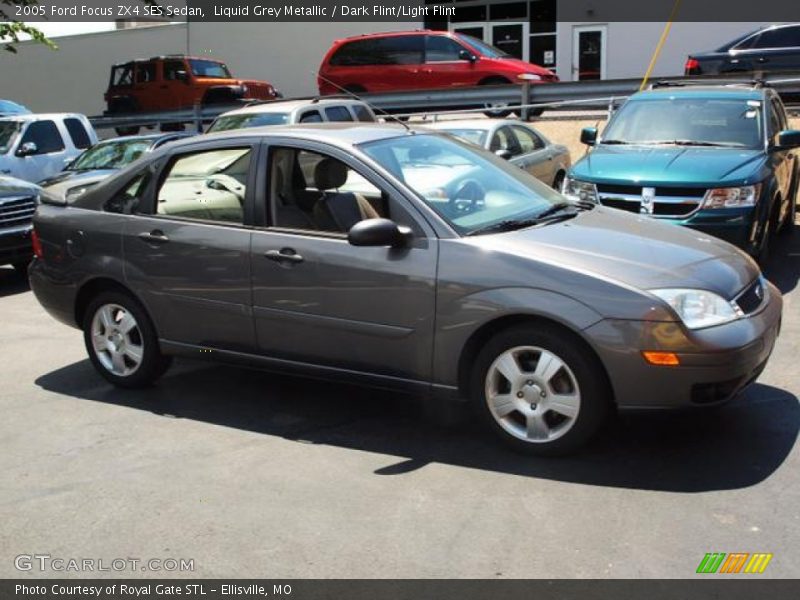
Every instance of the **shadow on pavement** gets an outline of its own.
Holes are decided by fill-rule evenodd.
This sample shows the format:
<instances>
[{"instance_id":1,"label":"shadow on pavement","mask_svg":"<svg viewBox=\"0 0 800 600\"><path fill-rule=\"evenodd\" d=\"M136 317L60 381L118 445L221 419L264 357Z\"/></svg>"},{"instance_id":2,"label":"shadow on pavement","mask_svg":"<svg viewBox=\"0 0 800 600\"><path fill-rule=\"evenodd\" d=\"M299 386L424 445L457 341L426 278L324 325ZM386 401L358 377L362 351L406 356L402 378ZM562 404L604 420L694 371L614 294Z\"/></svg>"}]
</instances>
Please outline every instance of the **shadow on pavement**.
<instances>
[{"instance_id":1,"label":"shadow on pavement","mask_svg":"<svg viewBox=\"0 0 800 600\"><path fill-rule=\"evenodd\" d=\"M614 420L597 441L577 456L557 460L521 456L508 451L472 418L447 428L435 424L422 409L423 400L385 392L320 381L297 379L227 366L179 363L152 389L133 391L116 389L99 379L87 359L44 375L35 382L44 389L58 394L154 412L165 417L187 419L280 437L302 443L323 444L387 455L387 463L374 474L385 476L401 475L435 462L520 476L602 486L689 493L749 487L763 481L783 463L796 442L800 420L797 398L786 391L757 383L731 404L715 409L673 413L623 414Z\"/></svg>"},{"instance_id":2,"label":"shadow on pavement","mask_svg":"<svg viewBox=\"0 0 800 600\"><path fill-rule=\"evenodd\" d=\"M14 269L10 267L0 267L0 298L18 294L26 292L30 290L28 282L27 276L19 273Z\"/></svg>"},{"instance_id":3,"label":"shadow on pavement","mask_svg":"<svg viewBox=\"0 0 800 600\"><path fill-rule=\"evenodd\" d=\"M796 288L800 277L800 225L798 223L796 232L792 235L778 235L773 239L767 264L764 273L769 280L778 287L783 294L787 294Z\"/></svg>"}]
</instances>

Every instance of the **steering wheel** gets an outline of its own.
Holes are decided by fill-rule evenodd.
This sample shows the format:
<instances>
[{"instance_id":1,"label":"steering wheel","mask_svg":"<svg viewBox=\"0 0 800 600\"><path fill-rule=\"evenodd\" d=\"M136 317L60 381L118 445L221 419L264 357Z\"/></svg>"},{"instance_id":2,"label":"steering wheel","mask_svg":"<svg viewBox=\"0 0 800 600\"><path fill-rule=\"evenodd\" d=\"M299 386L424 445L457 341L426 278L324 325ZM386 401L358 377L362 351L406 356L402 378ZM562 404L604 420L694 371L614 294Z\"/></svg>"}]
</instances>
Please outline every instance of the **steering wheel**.
<instances>
[{"instance_id":1,"label":"steering wheel","mask_svg":"<svg viewBox=\"0 0 800 600\"><path fill-rule=\"evenodd\" d=\"M452 196L449 203L455 213L461 215L470 213L482 207L486 192L485 188L475 178L468 178L461 182Z\"/></svg>"}]
</instances>

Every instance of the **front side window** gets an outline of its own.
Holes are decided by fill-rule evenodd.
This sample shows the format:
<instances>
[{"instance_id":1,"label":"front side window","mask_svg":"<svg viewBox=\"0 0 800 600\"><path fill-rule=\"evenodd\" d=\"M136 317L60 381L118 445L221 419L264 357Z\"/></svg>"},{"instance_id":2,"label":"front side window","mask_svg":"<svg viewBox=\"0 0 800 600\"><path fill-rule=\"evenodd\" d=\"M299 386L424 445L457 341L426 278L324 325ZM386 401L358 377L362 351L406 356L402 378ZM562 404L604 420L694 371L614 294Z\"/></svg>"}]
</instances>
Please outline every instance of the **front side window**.
<instances>
[{"instance_id":1,"label":"front side window","mask_svg":"<svg viewBox=\"0 0 800 600\"><path fill-rule=\"evenodd\" d=\"M232 77L226 65L215 61L195 59L189 61L192 72L196 77L227 79L231 79Z\"/></svg>"},{"instance_id":2,"label":"front side window","mask_svg":"<svg viewBox=\"0 0 800 600\"><path fill-rule=\"evenodd\" d=\"M159 215L236 224L242 224L244 220L244 204L252 149L248 148L228 148L204 151L180 156L172 162L158 190L156 211Z\"/></svg>"},{"instance_id":3,"label":"front side window","mask_svg":"<svg viewBox=\"0 0 800 600\"><path fill-rule=\"evenodd\" d=\"M762 144L763 118L763 108L760 101L750 101L737 99L690 98L663 98L627 102L617 113L604 132L601 144L621 144L721 146L751 148L757 148Z\"/></svg>"},{"instance_id":4,"label":"front side window","mask_svg":"<svg viewBox=\"0 0 800 600\"><path fill-rule=\"evenodd\" d=\"M272 222L274 227L310 231L344 234L356 223L367 218L389 217L387 198L376 186L340 160L320 153L291 148L273 148L270 153L269 185Z\"/></svg>"},{"instance_id":5,"label":"front side window","mask_svg":"<svg viewBox=\"0 0 800 600\"><path fill-rule=\"evenodd\" d=\"M165 61L163 66L163 70L164 74L163 76L165 80L173 81L181 79L179 75L180 72L186 73L185 64L181 61Z\"/></svg>"},{"instance_id":6,"label":"front side window","mask_svg":"<svg viewBox=\"0 0 800 600\"><path fill-rule=\"evenodd\" d=\"M66 118L64 121L65 126L75 147L79 149L85 149L91 146L91 140L82 122L76 118Z\"/></svg>"},{"instance_id":7,"label":"front side window","mask_svg":"<svg viewBox=\"0 0 800 600\"><path fill-rule=\"evenodd\" d=\"M352 116L346 107L340 106L335 106L331 107L325 107L325 113L328 121L341 122L349 121L353 121Z\"/></svg>"},{"instance_id":8,"label":"front side window","mask_svg":"<svg viewBox=\"0 0 800 600\"><path fill-rule=\"evenodd\" d=\"M137 211L152 176L152 167L148 167L145 171L137 175L124 187L110 198L106 203L104 207L104 211L122 214L133 214Z\"/></svg>"},{"instance_id":9,"label":"front side window","mask_svg":"<svg viewBox=\"0 0 800 600\"><path fill-rule=\"evenodd\" d=\"M508 127L502 127L494 134L490 143L490 150L494 152L501 151L507 151L513 156L520 154L520 150L517 145L517 141Z\"/></svg>"},{"instance_id":10,"label":"front side window","mask_svg":"<svg viewBox=\"0 0 800 600\"><path fill-rule=\"evenodd\" d=\"M352 107L356 116L357 120L361 122L374 122L375 120L374 116L370 110L365 106L358 104L352 105Z\"/></svg>"},{"instance_id":11,"label":"front side window","mask_svg":"<svg viewBox=\"0 0 800 600\"><path fill-rule=\"evenodd\" d=\"M101 142L79 156L70 166L68 170L75 171L98 170L114 170L119 169L131 163L150 150L151 142L146 140L123 140L117 141Z\"/></svg>"},{"instance_id":12,"label":"front side window","mask_svg":"<svg viewBox=\"0 0 800 600\"><path fill-rule=\"evenodd\" d=\"M0 154L6 154L13 145L19 134L21 129L21 124L16 121L0 121Z\"/></svg>"},{"instance_id":13,"label":"front side window","mask_svg":"<svg viewBox=\"0 0 800 600\"><path fill-rule=\"evenodd\" d=\"M49 119L45 121L37 121L30 124L26 130L20 143L20 147L25 144L31 142L36 144L37 151L33 154L48 154L63 151L65 148L62 137L55 123Z\"/></svg>"},{"instance_id":14,"label":"front side window","mask_svg":"<svg viewBox=\"0 0 800 600\"><path fill-rule=\"evenodd\" d=\"M314 123L323 121L321 114L318 111L314 110L312 111L307 111L300 117L299 122L302 123Z\"/></svg>"},{"instance_id":15,"label":"front side window","mask_svg":"<svg viewBox=\"0 0 800 600\"><path fill-rule=\"evenodd\" d=\"M223 116L218 117L209 128L206 133L264 126L280 125L289 123L289 113L271 113L253 113Z\"/></svg>"},{"instance_id":16,"label":"front side window","mask_svg":"<svg viewBox=\"0 0 800 600\"><path fill-rule=\"evenodd\" d=\"M537 135L526 128L519 126L513 126L512 129L516 137L521 153L526 154L536 151L544 147L544 142Z\"/></svg>"},{"instance_id":17,"label":"front side window","mask_svg":"<svg viewBox=\"0 0 800 600\"><path fill-rule=\"evenodd\" d=\"M775 29L769 30L762 32L754 42L751 47L755 49L789 48L800 47L800 27L782 27Z\"/></svg>"},{"instance_id":18,"label":"front side window","mask_svg":"<svg viewBox=\"0 0 800 600\"><path fill-rule=\"evenodd\" d=\"M466 145L449 136L418 134L365 143L359 146L364 152L403 182L457 231L463 235L481 233L488 228L499 226L513 226L544 215L551 209L559 209L565 198L523 170L507 162Z\"/></svg>"},{"instance_id":19,"label":"front side window","mask_svg":"<svg viewBox=\"0 0 800 600\"><path fill-rule=\"evenodd\" d=\"M447 36L441 35L430 35L425 37L426 43L425 53L426 62L448 62L461 60L461 52L466 50L465 48Z\"/></svg>"},{"instance_id":20,"label":"front side window","mask_svg":"<svg viewBox=\"0 0 800 600\"><path fill-rule=\"evenodd\" d=\"M458 38L477 51L481 55L487 58L510 58L509 54L474 37L463 34L456 34Z\"/></svg>"}]
</instances>

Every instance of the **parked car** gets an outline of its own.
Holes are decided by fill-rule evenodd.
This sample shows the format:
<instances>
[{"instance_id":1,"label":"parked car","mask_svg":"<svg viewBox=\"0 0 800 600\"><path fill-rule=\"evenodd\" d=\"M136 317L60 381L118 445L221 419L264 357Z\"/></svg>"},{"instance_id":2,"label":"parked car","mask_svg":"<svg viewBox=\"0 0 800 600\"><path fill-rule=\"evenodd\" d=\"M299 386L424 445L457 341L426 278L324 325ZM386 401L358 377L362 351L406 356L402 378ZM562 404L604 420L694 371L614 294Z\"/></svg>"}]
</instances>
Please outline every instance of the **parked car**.
<instances>
[{"instance_id":1,"label":"parked car","mask_svg":"<svg viewBox=\"0 0 800 600\"><path fill-rule=\"evenodd\" d=\"M372 122L376 121L376 116L368 104L352 98L328 97L303 100L282 100L256 104L227 112L217 117L205 133L255 127L302 123L325 122L344 122L349 121Z\"/></svg>"},{"instance_id":2,"label":"parked car","mask_svg":"<svg viewBox=\"0 0 800 600\"><path fill-rule=\"evenodd\" d=\"M344 90L355 93L467 87L482 85L521 84L520 75L525 75L530 83L558 82L558 78L551 70L512 57L501 50L469 35L439 31L418 30L413 31L367 34L335 41L323 60L318 72L318 86L321 94L337 94ZM501 116L508 112L496 107L491 114Z\"/></svg>"},{"instance_id":3,"label":"parked car","mask_svg":"<svg viewBox=\"0 0 800 600\"><path fill-rule=\"evenodd\" d=\"M40 191L39 187L32 183L5 176L0 176L0 265L6 265L11 264L18 272L24 272L33 255L31 240L32 219L36 208Z\"/></svg>"},{"instance_id":4,"label":"parked car","mask_svg":"<svg viewBox=\"0 0 800 600\"><path fill-rule=\"evenodd\" d=\"M425 126L449 133L492 152L533 175L546 184L560 191L564 177L571 165L569 150L564 146L552 143L538 131L524 123L506 119L470 119L466 120L441 120Z\"/></svg>"},{"instance_id":5,"label":"parked car","mask_svg":"<svg viewBox=\"0 0 800 600\"><path fill-rule=\"evenodd\" d=\"M797 148L800 144L800 131L790 130L784 106L775 91L769 88L738 86L666 86L638 93L631 97L612 118L598 140L596 128L583 129L581 141L593 147L591 152L573 166L565 181L564 193L570 197L599 202L604 205L654 217L669 223L685 225L724 239L735 244L763 263L767 256L770 237L777 231L791 232L794 226L798 185Z\"/></svg>"},{"instance_id":6,"label":"parked car","mask_svg":"<svg viewBox=\"0 0 800 600\"><path fill-rule=\"evenodd\" d=\"M582 202L572 202L505 160L436 132L415 132L396 125L337 123L244 130L197 137L165 146L91 189L71 204L44 196L34 220L35 257L28 275L37 299L56 319L83 330L89 356L98 373L118 387L149 385L167 370L172 355L210 358L457 399L471 398L492 430L520 450L544 453L566 452L586 441L613 407L687 407L725 402L757 377L767 362L780 326L782 298L749 257L732 246L699 233ZM352 180L371 184L362 194L342 191ZM436 174L435 180L416 177L427 168Z\"/></svg>"},{"instance_id":7,"label":"parked car","mask_svg":"<svg viewBox=\"0 0 800 600\"><path fill-rule=\"evenodd\" d=\"M763 28L739 37L714 51L691 54L685 62L685 75L709 75L753 71L761 71L800 70L800 23L790 23Z\"/></svg>"},{"instance_id":8,"label":"parked car","mask_svg":"<svg viewBox=\"0 0 800 600\"><path fill-rule=\"evenodd\" d=\"M64 166L97 141L97 135L85 115L70 113L53 114L31 114L17 115L0 119L0 175L8 175L31 182L36 182L62 170Z\"/></svg>"},{"instance_id":9,"label":"parked car","mask_svg":"<svg viewBox=\"0 0 800 600\"><path fill-rule=\"evenodd\" d=\"M205 57L201 58L181 55L169 55L131 61L113 65L108 88L105 94L108 114L127 114L140 112L176 110L190 108L196 105L228 104L248 100L272 100L280 96L271 83L265 81L237 79L233 76L225 63ZM120 135L132 135L138 133L140 127L130 126L116 129Z\"/></svg>"},{"instance_id":10,"label":"parked car","mask_svg":"<svg viewBox=\"0 0 800 600\"><path fill-rule=\"evenodd\" d=\"M9 100L0 99L0 117L4 117L9 116L23 114L29 114L32 112L25 107L19 104Z\"/></svg>"},{"instance_id":11,"label":"parked car","mask_svg":"<svg viewBox=\"0 0 800 600\"><path fill-rule=\"evenodd\" d=\"M100 142L88 149L76 159L67 165L62 172L38 182L40 186L52 195L61 196L71 201L115 172L125 167L145 154L154 150L167 143L195 135L190 133L180 133L176 132L114 138Z\"/></svg>"}]
</instances>

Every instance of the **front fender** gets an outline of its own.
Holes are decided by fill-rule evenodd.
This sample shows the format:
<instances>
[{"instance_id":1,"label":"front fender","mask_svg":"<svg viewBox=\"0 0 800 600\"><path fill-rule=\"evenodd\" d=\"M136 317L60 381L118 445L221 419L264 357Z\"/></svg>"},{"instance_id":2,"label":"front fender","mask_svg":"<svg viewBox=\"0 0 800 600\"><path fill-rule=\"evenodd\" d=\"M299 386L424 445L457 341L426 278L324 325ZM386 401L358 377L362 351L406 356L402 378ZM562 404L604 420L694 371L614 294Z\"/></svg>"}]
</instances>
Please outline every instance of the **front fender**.
<instances>
[{"instance_id":1,"label":"front fender","mask_svg":"<svg viewBox=\"0 0 800 600\"><path fill-rule=\"evenodd\" d=\"M558 323L580 335L581 331L602 320L602 316L590 307L568 296L543 289L520 287L507 287L487 290L448 299L440 294L434 345L434 363L433 367L434 381L442 386L458 386L458 371L461 354L468 340L477 332L495 324L500 328L503 322L512 317L542 318Z\"/></svg>"}]
</instances>

